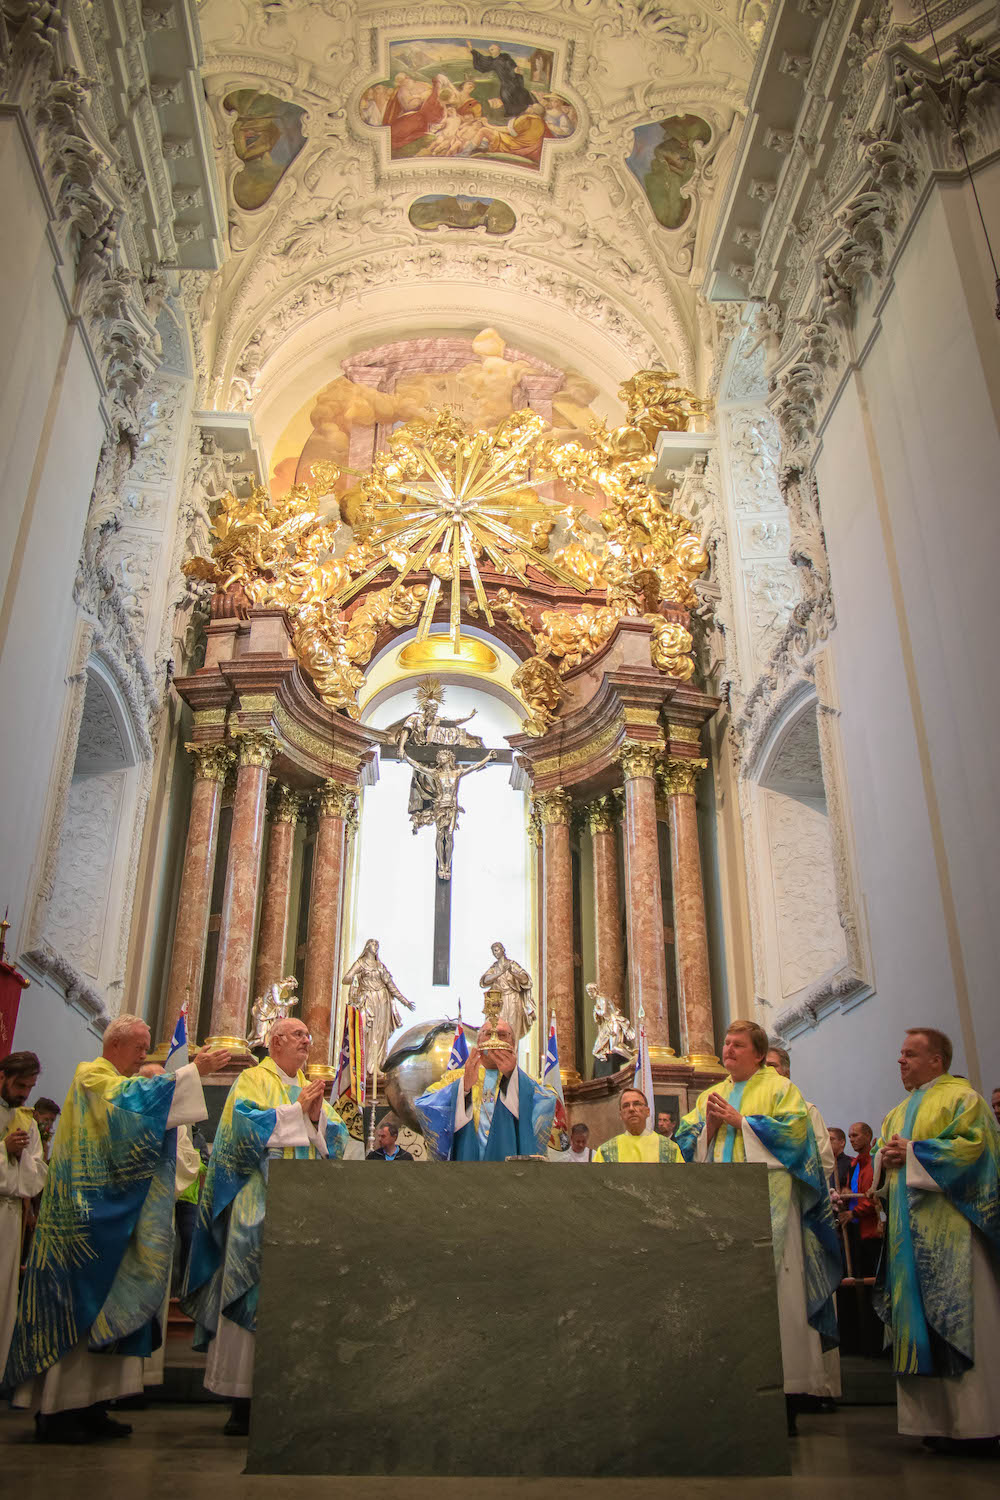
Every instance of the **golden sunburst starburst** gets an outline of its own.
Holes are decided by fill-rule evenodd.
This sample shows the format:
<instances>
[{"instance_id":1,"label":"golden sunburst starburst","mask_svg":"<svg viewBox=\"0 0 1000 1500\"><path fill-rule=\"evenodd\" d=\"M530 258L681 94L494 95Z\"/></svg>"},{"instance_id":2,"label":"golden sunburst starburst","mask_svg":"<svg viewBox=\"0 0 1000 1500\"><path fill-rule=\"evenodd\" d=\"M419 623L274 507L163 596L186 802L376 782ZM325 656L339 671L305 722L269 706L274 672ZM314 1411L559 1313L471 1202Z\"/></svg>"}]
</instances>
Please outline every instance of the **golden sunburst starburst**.
<instances>
[{"instance_id":1,"label":"golden sunburst starburst","mask_svg":"<svg viewBox=\"0 0 1000 1500\"><path fill-rule=\"evenodd\" d=\"M379 556L337 596L342 606L388 568L394 568L401 583L409 574L428 569L431 581L417 628L417 641L427 637L444 584L449 584L449 628L454 650L459 650L462 575L470 578L480 610L489 624L494 623L478 564L484 555L498 572L513 575L526 585L529 562L551 579L585 593L588 585L531 544L532 527L554 522L561 508L545 502L529 487L532 449L547 426L541 416L519 411L493 431L468 434L450 412L442 412L433 424L413 422L398 430L361 485L366 497L365 527L369 549L378 549Z\"/></svg>"}]
</instances>

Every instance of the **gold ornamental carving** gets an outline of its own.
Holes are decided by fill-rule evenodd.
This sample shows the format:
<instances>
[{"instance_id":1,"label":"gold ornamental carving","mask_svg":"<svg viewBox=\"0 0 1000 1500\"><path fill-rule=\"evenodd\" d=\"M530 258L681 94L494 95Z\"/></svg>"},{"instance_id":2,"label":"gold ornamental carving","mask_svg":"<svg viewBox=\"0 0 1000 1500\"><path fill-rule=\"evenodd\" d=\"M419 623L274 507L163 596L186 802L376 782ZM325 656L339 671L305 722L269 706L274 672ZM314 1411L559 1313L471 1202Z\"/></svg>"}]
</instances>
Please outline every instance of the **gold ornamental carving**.
<instances>
[{"instance_id":1,"label":"gold ornamental carving","mask_svg":"<svg viewBox=\"0 0 1000 1500\"><path fill-rule=\"evenodd\" d=\"M660 722L660 710L656 708L644 708L636 705L626 704L623 710L623 715L626 726L657 727Z\"/></svg>"},{"instance_id":2,"label":"gold ornamental carving","mask_svg":"<svg viewBox=\"0 0 1000 1500\"><path fill-rule=\"evenodd\" d=\"M304 728L279 703L274 715L275 722L283 737L288 743L317 760L341 769L356 772L360 763L359 755L335 746L330 741Z\"/></svg>"},{"instance_id":3,"label":"gold ornamental carving","mask_svg":"<svg viewBox=\"0 0 1000 1500\"><path fill-rule=\"evenodd\" d=\"M249 766L268 769L278 748L275 737L270 731L243 730L234 735L234 741L237 751L238 763L240 767Z\"/></svg>"},{"instance_id":4,"label":"gold ornamental carving","mask_svg":"<svg viewBox=\"0 0 1000 1500\"><path fill-rule=\"evenodd\" d=\"M275 702L274 693L247 693L240 696L240 710L246 712L271 713Z\"/></svg>"},{"instance_id":5,"label":"gold ornamental carving","mask_svg":"<svg viewBox=\"0 0 1000 1500\"><path fill-rule=\"evenodd\" d=\"M542 758L534 762L534 775L541 776L575 768L599 757L617 741L622 732L622 720L617 717L615 721L582 745L571 751L561 754Z\"/></svg>"},{"instance_id":6,"label":"gold ornamental carving","mask_svg":"<svg viewBox=\"0 0 1000 1500\"><path fill-rule=\"evenodd\" d=\"M623 776L626 781L644 778L652 778L660 761L660 757L663 747L661 743L651 742L627 741L618 752L617 758L622 768Z\"/></svg>"},{"instance_id":7,"label":"gold ornamental carving","mask_svg":"<svg viewBox=\"0 0 1000 1500\"><path fill-rule=\"evenodd\" d=\"M694 795L698 776L708 765L707 759L699 758L684 758L670 756L660 768L660 778L664 793L668 797L680 795Z\"/></svg>"},{"instance_id":8,"label":"gold ornamental carving","mask_svg":"<svg viewBox=\"0 0 1000 1500\"><path fill-rule=\"evenodd\" d=\"M357 804L356 793L350 788L330 779L314 795L316 810L320 818L340 818L347 821Z\"/></svg>"},{"instance_id":9,"label":"gold ornamental carving","mask_svg":"<svg viewBox=\"0 0 1000 1500\"><path fill-rule=\"evenodd\" d=\"M590 831L593 834L604 832L614 832L618 825L620 820L618 805L611 796L605 796L587 804L585 811Z\"/></svg>"},{"instance_id":10,"label":"gold ornamental carving","mask_svg":"<svg viewBox=\"0 0 1000 1500\"><path fill-rule=\"evenodd\" d=\"M232 749L223 743L205 744L187 742L184 747L193 757L195 779L213 781L222 785L235 758Z\"/></svg>"},{"instance_id":11,"label":"gold ornamental carving","mask_svg":"<svg viewBox=\"0 0 1000 1500\"><path fill-rule=\"evenodd\" d=\"M671 722L668 725L668 736L670 740L698 745L701 740L701 726L678 724Z\"/></svg>"},{"instance_id":12,"label":"gold ornamental carving","mask_svg":"<svg viewBox=\"0 0 1000 1500\"><path fill-rule=\"evenodd\" d=\"M537 816L542 827L555 825L570 826L573 810L573 802L569 793L564 788L556 788L548 792L536 795L532 800L532 813Z\"/></svg>"},{"instance_id":13,"label":"gold ornamental carving","mask_svg":"<svg viewBox=\"0 0 1000 1500\"><path fill-rule=\"evenodd\" d=\"M541 736L555 719L562 696L562 690L558 673L550 663L537 655L521 663L513 673L511 679L512 685L528 706L529 716L522 725L523 732L533 736Z\"/></svg>"},{"instance_id":14,"label":"gold ornamental carving","mask_svg":"<svg viewBox=\"0 0 1000 1500\"><path fill-rule=\"evenodd\" d=\"M301 794L284 785L279 784L273 789L271 808L271 816L272 822L297 823L302 816L303 806L303 798Z\"/></svg>"},{"instance_id":15,"label":"gold ornamental carving","mask_svg":"<svg viewBox=\"0 0 1000 1500\"><path fill-rule=\"evenodd\" d=\"M667 495L649 487L658 430L680 430L708 408L667 373L642 370L620 390L629 416L617 429L595 421L586 435L566 442L536 413L520 410L490 431L467 432L447 409L398 427L368 473L331 509L349 471L328 463L314 466L312 486L298 484L278 500L259 487L249 497L223 496L211 528L211 557L190 558L183 570L226 596L223 613L245 615L254 604L285 610L296 656L328 708L358 718L357 694L380 632L417 626L417 644L427 640L436 609L445 609L452 648L459 649L462 611L493 626L499 618L534 647L523 690L534 732L543 732L559 709L554 674L568 672L607 642L621 617L644 617L653 621L652 657L660 670L686 681L693 672L688 631L662 615L661 605L694 606L693 582L708 565L698 537ZM537 620L509 587L487 597L483 569L530 590L529 568L549 582L573 588L582 596L580 607L542 610ZM557 480L597 503L599 513L542 499L536 487ZM566 523L563 546L550 553L550 536L558 522ZM341 512L353 530L352 544L342 551Z\"/></svg>"},{"instance_id":16,"label":"gold ornamental carving","mask_svg":"<svg viewBox=\"0 0 1000 1500\"><path fill-rule=\"evenodd\" d=\"M196 709L192 717L195 727L210 726L216 727L225 725L228 715L228 709L224 707L204 709Z\"/></svg>"}]
</instances>

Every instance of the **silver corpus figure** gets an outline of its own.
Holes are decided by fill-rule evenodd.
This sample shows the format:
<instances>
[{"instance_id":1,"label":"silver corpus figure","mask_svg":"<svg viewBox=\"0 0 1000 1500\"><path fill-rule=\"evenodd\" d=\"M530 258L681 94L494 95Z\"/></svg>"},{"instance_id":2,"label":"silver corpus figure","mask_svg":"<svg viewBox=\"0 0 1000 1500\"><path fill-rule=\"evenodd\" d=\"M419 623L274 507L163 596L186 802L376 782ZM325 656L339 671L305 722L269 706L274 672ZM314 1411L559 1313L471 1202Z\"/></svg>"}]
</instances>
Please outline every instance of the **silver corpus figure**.
<instances>
[{"instance_id":1,"label":"silver corpus figure","mask_svg":"<svg viewBox=\"0 0 1000 1500\"><path fill-rule=\"evenodd\" d=\"M343 975L342 984L350 984L348 1003L361 1011L365 1019L366 1045L366 1071L377 1075L385 1060L391 1035L402 1024L401 1005L412 1011L416 1005L402 995L388 969L378 957L379 941L370 938L365 944L361 954Z\"/></svg>"},{"instance_id":2,"label":"silver corpus figure","mask_svg":"<svg viewBox=\"0 0 1000 1500\"><path fill-rule=\"evenodd\" d=\"M500 997L500 1010L499 1019L506 1021L513 1031L517 1043L528 1033L536 1018L536 1010L532 996L532 984L530 976L524 968L507 956L503 944L498 941L490 945L495 961L480 978L480 985L486 992L497 991Z\"/></svg>"},{"instance_id":3,"label":"silver corpus figure","mask_svg":"<svg viewBox=\"0 0 1000 1500\"><path fill-rule=\"evenodd\" d=\"M594 983L588 983L585 989L594 1006L593 1016L598 1025L598 1031L592 1051L593 1056L600 1060L609 1060L613 1054L633 1061L636 1055L636 1041L635 1028L611 999L602 994Z\"/></svg>"},{"instance_id":4,"label":"silver corpus figure","mask_svg":"<svg viewBox=\"0 0 1000 1500\"><path fill-rule=\"evenodd\" d=\"M409 803L409 815L414 834L422 827L433 824L436 828L437 875L440 880L450 880L451 874L455 831L459 814L463 811L457 800L459 783L463 777L483 768L497 757L492 749L481 761L460 769L457 765L454 753L449 750L438 750L434 767L424 765L414 760L403 750L402 755L413 770Z\"/></svg>"}]
</instances>

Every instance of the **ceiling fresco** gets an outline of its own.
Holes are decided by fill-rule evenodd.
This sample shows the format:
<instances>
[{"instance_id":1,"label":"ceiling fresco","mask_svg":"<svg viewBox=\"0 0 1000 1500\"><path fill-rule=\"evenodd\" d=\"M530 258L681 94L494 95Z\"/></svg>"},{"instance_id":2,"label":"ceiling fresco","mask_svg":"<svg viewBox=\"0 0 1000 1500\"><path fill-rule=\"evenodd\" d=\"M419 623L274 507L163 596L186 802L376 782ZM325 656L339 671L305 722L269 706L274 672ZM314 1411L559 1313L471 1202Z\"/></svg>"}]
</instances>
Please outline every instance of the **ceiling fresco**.
<instances>
[{"instance_id":1,"label":"ceiling fresco","mask_svg":"<svg viewBox=\"0 0 1000 1500\"><path fill-rule=\"evenodd\" d=\"M610 400L619 381L637 368L673 368L692 389L707 381L716 318L699 296L707 249L742 125L743 104L767 0L694 0L681 16L644 0L539 0L515 7L304 0L203 0L199 12L204 48L203 74L221 179L228 190L228 257L221 271L191 280L200 302L201 338L195 351L208 407L250 409L268 451L299 412L359 349L424 336L474 338L488 324L500 329L506 342L554 367L577 369Z\"/></svg>"}]
</instances>

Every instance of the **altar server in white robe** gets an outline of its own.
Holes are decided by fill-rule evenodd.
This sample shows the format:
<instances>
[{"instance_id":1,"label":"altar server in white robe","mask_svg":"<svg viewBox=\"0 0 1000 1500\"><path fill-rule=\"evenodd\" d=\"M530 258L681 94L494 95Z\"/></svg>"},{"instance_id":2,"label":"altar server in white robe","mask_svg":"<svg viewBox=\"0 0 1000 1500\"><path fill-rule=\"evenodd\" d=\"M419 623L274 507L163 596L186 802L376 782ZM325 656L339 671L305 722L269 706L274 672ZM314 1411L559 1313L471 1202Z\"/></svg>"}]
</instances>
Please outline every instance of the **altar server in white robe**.
<instances>
[{"instance_id":1,"label":"altar server in white robe","mask_svg":"<svg viewBox=\"0 0 1000 1500\"><path fill-rule=\"evenodd\" d=\"M778 1302L779 1326L789 1431L794 1434L799 1395L824 1395L830 1385L822 1354L838 1342L833 1296L841 1278L841 1260L835 1220L815 1132L804 1100L796 1086L766 1065L767 1033L755 1023L738 1019L730 1024L723 1047L723 1062L730 1076L700 1095L694 1109L684 1117L674 1139L687 1161L760 1162L767 1166Z\"/></svg>"},{"instance_id":2,"label":"altar server in white robe","mask_svg":"<svg viewBox=\"0 0 1000 1500\"><path fill-rule=\"evenodd\" d=\"M0 1371L6 1364L17 1310L24 1204L42 1191L47 1172L42 1141L31 1110L24 1107L37 1082L41 1070L39 1060L32 1051L11 1053L0 1062L0 1222Z\"/></svg>"},{"instance_id":3,"label":"altar server in white robe","mask_svg":"<svg viewBox=\"0 0 1000 1500\"><path fill-rule=\"evenodd\" d=\"M35 1410L38 1441L82 1443L129 1436L131 1428L108 1417L106 1402L142 1391L142 1363L160 1337L159 1318L168 1281L173 1243L177 1125L195 1123L207 1117L201 1077L227 1065L229 1053L201 1051L196 1061L174 1072L147 1079L136 1076L150 1044L150 1030L138 1016L122 1015L111 1022L104 1034L102 1057L79 1064L59 1119L22 1292L5 1381L17 1387L13 1404Z\"/></svg>"}]
</instances>

